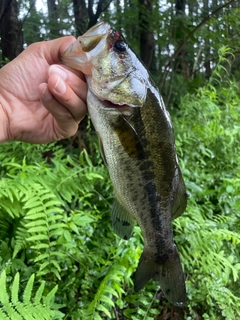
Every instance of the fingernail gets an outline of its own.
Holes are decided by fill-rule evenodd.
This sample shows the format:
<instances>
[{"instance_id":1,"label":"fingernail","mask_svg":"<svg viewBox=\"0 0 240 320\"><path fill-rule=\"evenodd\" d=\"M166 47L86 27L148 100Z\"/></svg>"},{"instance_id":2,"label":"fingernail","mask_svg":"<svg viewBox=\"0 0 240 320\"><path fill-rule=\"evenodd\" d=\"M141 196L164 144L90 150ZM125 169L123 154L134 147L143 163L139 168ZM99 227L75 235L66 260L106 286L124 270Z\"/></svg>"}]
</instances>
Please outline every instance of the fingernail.
<instances>
[{"instance_id":1,"label":"fingernail","mask_svg":"<svg viewBox=\"0 0 240 320\"><path fill-rule=\"evenodd\" d=\"M67 73L60 67L53 65L51 67L50 65L49 71L49 75L56 74L57 74L64 80L66 80L67 76Z\"/></svg>"},{"instance_id":2,"label":"fingernail","mask_svg":"<svg viewBox=\"0 0 240 320\"><path fill-rule=\"evenodd\" d=\"M54 88L57 92L61 94L65 93L66 89L66 86L64 82L61 78L60 76L59 76L55 85Z\"/></svg>"},{"instance_id":3,"label":"fingernail","mask_svg":"<svg viewBox=\"0 0 240 320\"><path fill-rule=\"evenodd\" d=\"M42 92L42 94L45 100L49 100L53 97L52 96L48 89L47 84Z\"/></svg>"}]
</instances>

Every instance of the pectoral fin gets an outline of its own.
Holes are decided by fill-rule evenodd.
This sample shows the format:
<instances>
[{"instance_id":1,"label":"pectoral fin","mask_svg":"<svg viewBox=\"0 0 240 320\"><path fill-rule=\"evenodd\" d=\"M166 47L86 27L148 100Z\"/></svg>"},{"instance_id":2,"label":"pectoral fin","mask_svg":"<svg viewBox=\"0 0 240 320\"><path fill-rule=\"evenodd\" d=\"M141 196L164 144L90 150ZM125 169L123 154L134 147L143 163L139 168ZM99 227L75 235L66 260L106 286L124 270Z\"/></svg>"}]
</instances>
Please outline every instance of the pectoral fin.
<instances>
[{"instance_id":1,"label":"pectoral fin","mask_svg":"<svg viewBox=\"0 0 240 320\"><path fill-rule=\"evenodd\" d=\"M125 240L127 240L131 237L133 230L134 226L134 222L130 215L125 209L119 202L119 201L115 199L113 205L111 213L112 225L114 232L120 237Z\"/></svg>"},{"instance_id":2,"label":"pectoral fin","mask_svg":"<svg viewBox=\"0 0 240 320\"><path fill-rule=\"evenodd\" d=\"M102 139L101 139L99 134L97 131L98 140L99 142L100 152L105 165L106 165L107 168L108 166L104 150L103 145Z\"/></svg>"},{"instance_id":3,"label":"pectoral fin","mask_svg":"<svg viewBox=\"0 0 240 320\"><path fill-rule=\"evenodd\" d=\"M123 116L119 116L118 120L115 124L114 122L114 127L115 131L118 136L119 140L125 151L129 156L129 157L134 158L140 159L144 158L144 149L142 145L140 136L138 134L133 126L127 118Z\"/></svg>"}]
</instances>

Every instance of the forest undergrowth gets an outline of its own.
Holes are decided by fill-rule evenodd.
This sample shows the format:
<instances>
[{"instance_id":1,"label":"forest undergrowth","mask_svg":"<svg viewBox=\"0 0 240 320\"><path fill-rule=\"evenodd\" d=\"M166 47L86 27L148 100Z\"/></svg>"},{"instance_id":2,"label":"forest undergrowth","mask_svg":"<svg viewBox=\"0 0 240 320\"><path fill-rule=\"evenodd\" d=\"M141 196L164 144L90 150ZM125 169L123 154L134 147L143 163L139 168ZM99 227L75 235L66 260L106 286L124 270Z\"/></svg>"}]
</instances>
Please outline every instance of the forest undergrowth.
<instances>
[{"instance_id":1,"label":"forest undergrowth","mask_svg":"<svg viewBox=\"0 0 240 320\"><path fill-rule=\"evenodd\" d=\"M18 142L0 144L0 320L43 319L102 320L100 319L133 320L202 319L231 320L240 319L240 294L239 281L240 259L240 169L239 165L240 149L240 104L239 83L229 77L224 66L225 51L220 53L220 60L210 80L203 86L182 98L180 106L172 112L178 157L190 196L186 212L173 222L174 238L180 254L186 278L188 301L186 307L182 309L170 305L164 297L158 283L151 281L138 294L133 291L132 275L137 265L143 246L143 241L140 228L136 226L132 238L128 241L121 240L112 232L109 214L112 202L113 192L108 173L101 160L95 138L92 138L88 150L70 152L68 148L63 148L61 144L35 145Z\"/></svg>"}]
</instances>

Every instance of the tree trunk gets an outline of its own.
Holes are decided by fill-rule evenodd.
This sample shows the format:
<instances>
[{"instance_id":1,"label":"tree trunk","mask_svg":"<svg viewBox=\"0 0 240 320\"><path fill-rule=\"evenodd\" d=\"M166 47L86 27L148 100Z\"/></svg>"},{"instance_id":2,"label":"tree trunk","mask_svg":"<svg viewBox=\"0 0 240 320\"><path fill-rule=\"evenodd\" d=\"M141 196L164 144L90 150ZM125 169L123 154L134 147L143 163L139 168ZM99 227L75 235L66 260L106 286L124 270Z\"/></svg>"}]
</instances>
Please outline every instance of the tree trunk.
<instances>
[{"instance_id":1,"label":"tree trunk","mask_svg":"<svg viewBox=\"0 0 240 320\"><path fill-rule=\"evenodd\" d=\"M74 15L75 19L76 35L77 36L81 35L87 31L88 23L88 13L85 0L73 0Z\"/></svg>"},{"instance_id":2,"label":"tree trunk","mask_svg":"<svg viewBox=\"0 0 240 320\"><path fill-rule=\"evenodd\" d=\"M21 23L18 19L18 5L16 0L2 0L2 3L0 15L0 31L2 51L2 60L11 60L15 58L19 54L20 54L23 49L23 42L22 27Z\"/></svg>"},{"instance_id":3,"label":"tree trunk","mask_svg":"<svg viewBox=\"0 0 240 320\"><path fill-rule=\"evenodd\" d=\"M89 20L88 29L95 25L101 14L103 12L107 10L112 1L113 0L108 0L106 1L102 0L98 0L96 11L94 14L93 8L97 5L96 4L93 0L88 0L88 14Z\"/></svg>"},{"instance_id":4,"label":"tree trunk","mask_svg":"<svg viewBox=\"0 0 240 320\"><path fill-rule=\"evenodd\" d=\"M178 47L185 40L186 36L186 26L185 13L185 9L186 1L184 0L176 0L175 5L177 19L176 20L176 36ZM184 78L188 79L188 78L190 74L190 70L188 60L189 52L185 49L187 48L182 48L182 49L179 53L179 54L176 58L176 70L180 73L181 73Z\"/></svg>"},{"instance_id":5,"label":"tree trunk","mask_svg":"<svg viewBox=\"0 0 240 320\"><path fill-rule=\"evenodd\" d=\"M204 55L205 63L204 61L205 72L206 78L209 79L211 75L211 71L210 58L211 54L210 53L210 42L208 38L206 36L204 40L205 41L204 50ZM207 16L209 13L209 4L208 0L204 0L203 16ZM209 31L209 26L208 29Z\"/></svg>"},{"instance_id":6,"label":"tree trunk","mask_svg":"<svg viewBox=\"0 0 240 320\"><path fill-rule=\"evenodd\" d=\"M152 2L152 0L139 0L139 15L140 37L140 56L143 62L146 66L148 68L150 67L152 59L154 46L154 40L153 33L150 29L151 24Z\"/></svg>"},{"instance_id":7,"label":"tree trunk","mask_svg":"<svg viewBox=\"0 0 240 320\"><path fill-rule=\"evenodd\" d=\"M59 18L57 10L57 5L55 0L47 0L48 10L49 25L48 26L50 30L51 35L51 39L52 39L56 38L60 36L59 30L58 19Z\"/></svg>"},{"instance_id":8,"label":"tree trunk","mask_svg":"<svg viewBox=\"0 0 240 320\"><path fill-rule=\"evenodd\" d=\"M185 12L185 0L176 0L176 2L175 6L177 14L183 14L184 16Z\"/></svg>"}]
</instances>

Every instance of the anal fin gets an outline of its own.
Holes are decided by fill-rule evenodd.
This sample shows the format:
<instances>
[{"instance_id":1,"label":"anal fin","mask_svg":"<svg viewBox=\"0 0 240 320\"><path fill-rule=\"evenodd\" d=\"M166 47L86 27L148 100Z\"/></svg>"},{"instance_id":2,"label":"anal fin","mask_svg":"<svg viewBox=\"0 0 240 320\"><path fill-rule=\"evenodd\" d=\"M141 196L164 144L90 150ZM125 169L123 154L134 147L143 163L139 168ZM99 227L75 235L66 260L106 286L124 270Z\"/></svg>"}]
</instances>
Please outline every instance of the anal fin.
<instances>
[{"instance_id":1,"label":"anal fin","mask_svg":"<svg viewBox=\"0 0 240 320\"><path fill-rule=\"evenodd\" d=\"M124 207L120 204L118 200L115 199L113 204L111 213L112 225L114 232L120 237L125 240L127 240L131 237L134 227L134 222L130 215Z\"/></svg>"}]
</instances>

